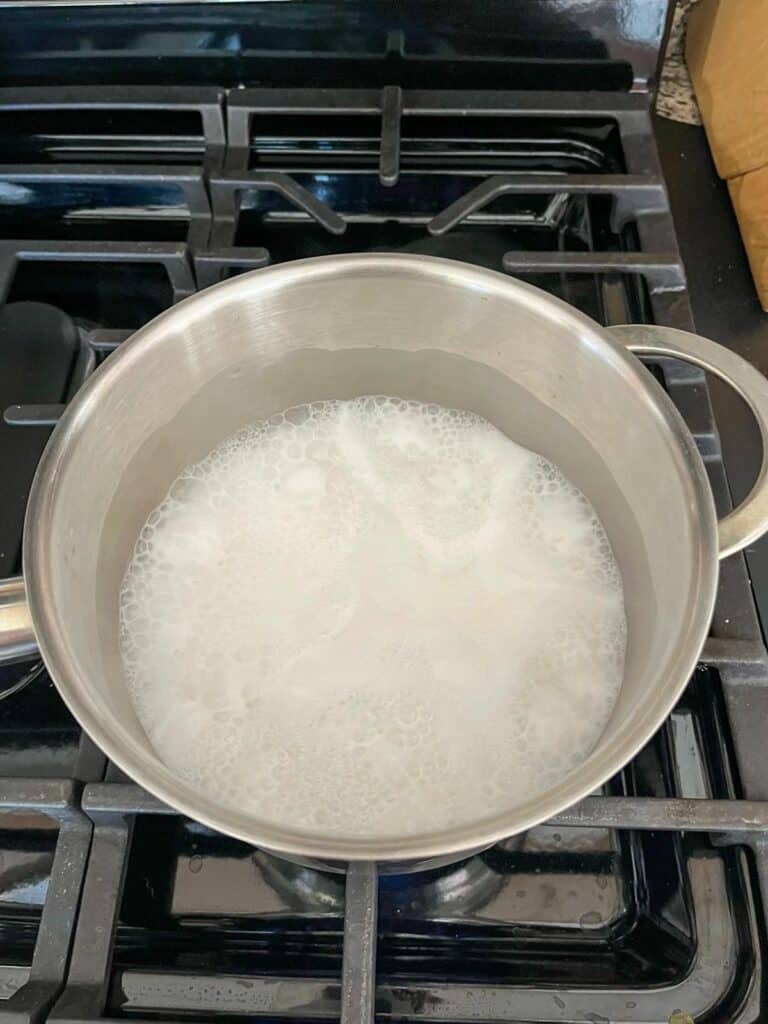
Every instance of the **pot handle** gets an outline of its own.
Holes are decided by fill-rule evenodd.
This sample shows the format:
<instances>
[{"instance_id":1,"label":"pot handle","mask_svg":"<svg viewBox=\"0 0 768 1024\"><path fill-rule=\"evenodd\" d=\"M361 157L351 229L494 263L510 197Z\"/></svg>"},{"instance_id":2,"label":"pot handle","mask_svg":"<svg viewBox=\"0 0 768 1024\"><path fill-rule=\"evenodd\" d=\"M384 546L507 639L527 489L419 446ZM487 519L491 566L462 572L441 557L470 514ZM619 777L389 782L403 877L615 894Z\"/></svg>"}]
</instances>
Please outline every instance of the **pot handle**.
<instances>
[{"instance_id":1,"label":"pot handle","mask_svg":"<svg viewBox=\"0 0 768 1024\"><path fill-rule=\"evenodd\" d=\"M13 577L0 581L0 666L29 659L37 655L37 646L26 595L23 577Z\"/></svg>"},{"instance_id":2,"label":"pot handle","mask_svg":"<svg viewBox=\"0 0 768 1024\"><path fill-rule=\"evenodd\" d=\"M714 374L735 389L748 405L758 424L763 449L761 464L756 481L743 503L718 522L719 558L724 558L743 549L768 531L768 380L747 361L727 348L701 336L682 330L653 325L622 325L609 328L610 334L635 354L675 358L694 364Z\"/></svg>"}]
</instances>

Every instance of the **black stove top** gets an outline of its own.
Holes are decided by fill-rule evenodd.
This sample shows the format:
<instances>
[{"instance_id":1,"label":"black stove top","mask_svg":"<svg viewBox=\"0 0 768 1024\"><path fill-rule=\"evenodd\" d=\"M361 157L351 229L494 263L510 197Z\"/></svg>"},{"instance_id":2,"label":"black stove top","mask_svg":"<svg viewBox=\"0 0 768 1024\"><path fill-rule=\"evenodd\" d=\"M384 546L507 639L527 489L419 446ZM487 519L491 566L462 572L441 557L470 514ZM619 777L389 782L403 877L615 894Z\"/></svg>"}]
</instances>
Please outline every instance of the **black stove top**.
<instances>
[{"instance_id":1,"label":"black stove top","mask_svg":"<svg viewBox=\"0 0 768 1024\"><path fill-rule=\"evenodd\" d=\"M723 562L717 610L702 660L680 704L658 735L598 796L524 836L444 869L370 879L361 868L341 876L287 863L173 814L122 777L79 730L45 675L0 703L0 1022L28 1020L335 1020L386 1018L456 1021L751 1021L763 1017L764 889L768 876L764 806L732 803L765 796L766 657L741 556ZM477 54L488 88L429 88L422 65L440 54L423 55L402 75L403 47L389 37L375 75L336 81L318 54L310 90L266 72L257 88L224 88L209 83L220 64L204 62L198 85L126 84L117 69L99 88L79 82L84 57L62 49L53 65L70 85L55 89L29 86L0 89L0 478L0 577L18 573L24 504L37 461L60 411L90 372L138 326L193 291L245 270L306 256L361 250L410 251L459 259L524 277L604 323L657 322L692 330L687 288L653 137L647 91L614 91L630 83L602 75L603 89L499 91L493 53ZM731 504L704 374L662 360L650 367L679 406L702 451L720 512ZM0 688L10 688L30 667L0 668ZM375 996L363 969L376 946Z\"/></svg>"}]
</instances>

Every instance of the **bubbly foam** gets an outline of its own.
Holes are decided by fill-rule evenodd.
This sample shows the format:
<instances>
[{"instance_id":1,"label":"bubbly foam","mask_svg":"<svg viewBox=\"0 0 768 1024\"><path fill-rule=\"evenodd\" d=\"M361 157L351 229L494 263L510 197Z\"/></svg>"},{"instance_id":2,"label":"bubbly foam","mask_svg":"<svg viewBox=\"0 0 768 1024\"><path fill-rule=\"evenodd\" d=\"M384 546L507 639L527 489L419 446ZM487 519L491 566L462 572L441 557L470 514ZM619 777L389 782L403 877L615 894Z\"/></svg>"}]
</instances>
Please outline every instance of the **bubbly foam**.
<instances>
[{"instance_id":1,"label":"bubbly foam","mask_svg":"<svg viewBox=\"0 0 768 1024\"><path fill-rule=\"evenodd\" d=\"M499 813L542 792L585 759L607 722L622 679L626 628L620 574L603 527L590 504L551 462L517 445L476 414L397 399L371 396L303 405L244 430L182 473L142 530L122 586L120 613L121 649L132 698L148 736L168 767L210 797L278 825L374 838L431 831Z\"/></svg>"}]
</instances>

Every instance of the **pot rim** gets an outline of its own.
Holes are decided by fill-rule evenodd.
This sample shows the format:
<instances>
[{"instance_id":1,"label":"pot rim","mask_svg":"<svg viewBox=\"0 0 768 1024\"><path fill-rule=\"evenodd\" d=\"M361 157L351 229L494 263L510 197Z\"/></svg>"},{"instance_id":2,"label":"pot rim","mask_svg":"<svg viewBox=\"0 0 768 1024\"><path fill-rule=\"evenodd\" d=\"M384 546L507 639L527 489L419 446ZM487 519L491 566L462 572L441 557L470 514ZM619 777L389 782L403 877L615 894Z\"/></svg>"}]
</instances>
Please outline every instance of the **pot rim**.
<instances>
[{"instance_id":1,"label":"pot rim","mask_svg":"<svg viewBox=\"0 0 768 1024\"><path fill-rule=\"evenodd\" d=\"M674 707L697 663L713 614L718 580L717 518L706 472L694 440L669 396L642 364L596 322L563 301L538 288L504 274L462 262L422 255L360 253L300 260L252 271L203 290L165 311L137 331L89 378L68 406L47 444L33 481L25 518L23 561L30 612L42 656L65 705L93 740L120 769L169 807L213 829L277 853L339 861L420 859L452 854L459 856L539 825L599 788L631 759L655 733ZM430 834L378 839L323 835L282 828L219 804L175 777L160 761L151 762L140 744L117 724L113 729L80 681L78 670L57 614L48 569L52 556L50 535L58 483L66 471L68 453L87 424L90 411L130 362L161 340L165 322L194 314L199 307L255 286L269 290L309 278L384 268L444 279L447 273L461 285L508 294L521 303L548 307L558 319L589 338L600 357L613 360L649 400L649 406L669 435L671 453L685 477L695 511L697 547L684 638L651 680L651 690L665 693L664 700L636 715L611 740L554 787L516 809Z\"/></svg>"}]
</instances>

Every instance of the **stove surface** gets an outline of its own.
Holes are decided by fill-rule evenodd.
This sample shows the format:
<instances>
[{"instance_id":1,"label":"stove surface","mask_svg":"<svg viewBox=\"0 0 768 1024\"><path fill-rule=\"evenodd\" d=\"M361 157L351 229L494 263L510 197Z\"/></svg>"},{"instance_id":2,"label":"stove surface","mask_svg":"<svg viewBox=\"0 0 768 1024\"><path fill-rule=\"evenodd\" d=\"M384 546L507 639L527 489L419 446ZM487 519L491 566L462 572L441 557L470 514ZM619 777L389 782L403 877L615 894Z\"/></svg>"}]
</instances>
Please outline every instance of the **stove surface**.
<instances>
[{"instance_id":1,"label":"stove surface","mask_svg":"<svg viewBox=\"0 0 768 1024\"><path fill-rule=\"evenodd\" d=\"M764 806L733 802L763 796L766 657L741 556L723 562L717 610L701 663L673 715L652 742L590 802L527 834L445 869L376 878L359 866L345 876L285 862L174 814L121 777L73 722L45 674L0 704L0 1018L61 1020L370 1019L469 1021L746 1021L762 1019L766 859ZM320 253L385 250L431 253L506 271L545 288L603 323L656 322L692 330L686 283L644 92L451 90L258 87L71 86L60 93L29 87L0 90L0 409L0 480L0 576L18 573L25 498L42 448L67 401L96 366L142 323L202 287L249 269ZM674 362L657 361L650 367L678 405L702 452L721 513L731 503L704 374ZM0 668L0 689L11 688L29 668L25 665ZM375 991L368 971L376 952Z\"/></svg>"}]
</instances>

